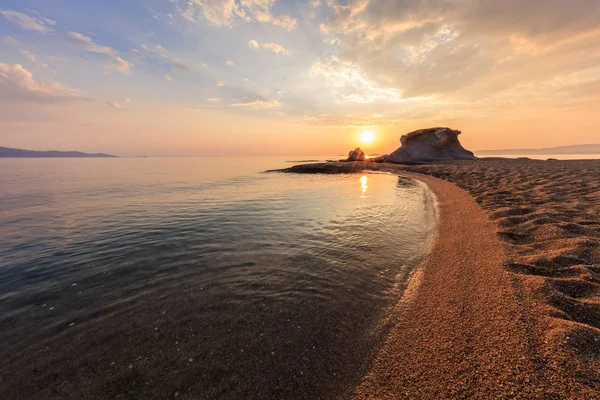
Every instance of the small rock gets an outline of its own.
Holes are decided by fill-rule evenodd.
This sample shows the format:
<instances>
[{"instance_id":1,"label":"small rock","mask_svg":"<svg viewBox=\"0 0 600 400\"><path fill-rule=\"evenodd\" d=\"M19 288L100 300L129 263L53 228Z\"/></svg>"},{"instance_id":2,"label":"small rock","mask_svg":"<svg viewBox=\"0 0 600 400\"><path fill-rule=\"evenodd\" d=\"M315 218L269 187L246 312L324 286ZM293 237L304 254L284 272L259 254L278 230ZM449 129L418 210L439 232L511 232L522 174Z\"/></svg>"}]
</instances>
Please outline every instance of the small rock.
<instances>
[{"instance_id":1,"label":"small rock","mask_svg":"<svg viewBox=\"0 0 600 400\"><path fill-rule=\"evenodd\" d=\"M349 152L349 155L346 161L366 161L367 157L365 153L359 148L357 148Z\"/></svg>"}]
</instances>

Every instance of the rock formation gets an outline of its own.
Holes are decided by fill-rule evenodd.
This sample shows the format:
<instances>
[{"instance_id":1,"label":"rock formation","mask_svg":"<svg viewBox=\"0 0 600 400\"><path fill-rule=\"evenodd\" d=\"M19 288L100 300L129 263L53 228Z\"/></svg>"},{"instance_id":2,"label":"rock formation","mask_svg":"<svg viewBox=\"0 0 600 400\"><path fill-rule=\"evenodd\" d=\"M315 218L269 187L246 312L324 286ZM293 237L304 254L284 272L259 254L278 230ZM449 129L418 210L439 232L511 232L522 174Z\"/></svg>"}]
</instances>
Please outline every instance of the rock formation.
<instances>
[{"instance_id":1,"label":"rock formation","mask_svg":"<svg viewBox=\"0 0 600 400\"><path fill-rule=\"evenodd\" d=\"M476 158L472 152L465 149L458 140L458 136L461 132L457 130L439 127L433 128L417 130L402 136L400 139L402 146L392 153L385 157L385 162L398 163L427 162L450 160L472 160Z\"/></svg>"},{"instance_id":2,"label":"rock formation","mask_svg":"<svg viewBox=\"0 0 600 400\"><path fill-rule=\"evenodd\" d=\"M364 161L368 160L366 155L360 148L356 148L356 149L349 152L349 155L346 161Z\"/></svg>"}]
</instances>

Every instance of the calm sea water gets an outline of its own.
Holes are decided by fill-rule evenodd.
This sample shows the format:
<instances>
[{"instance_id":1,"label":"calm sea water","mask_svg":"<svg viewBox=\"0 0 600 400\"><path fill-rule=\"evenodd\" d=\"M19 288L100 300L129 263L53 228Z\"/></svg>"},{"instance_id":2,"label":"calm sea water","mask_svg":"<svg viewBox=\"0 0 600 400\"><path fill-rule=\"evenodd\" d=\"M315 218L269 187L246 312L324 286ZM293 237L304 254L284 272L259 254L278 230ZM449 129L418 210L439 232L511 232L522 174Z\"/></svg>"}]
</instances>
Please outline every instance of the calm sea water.
<instances>
[{"instance_id":1,"label":"calm sea water","mask_svg":"<svg viewBox=\"0 0 600 400\"><path fill-rule=\"evenodd\" d=\"M408 272L427 251L434 226L434 214L428 189L414 181L385 174L353 175L297 175L261 172L267 169L286 167L290 158L204 159L1 159L0 166L0 398L329 398L344 397L361 378L386 331L390 307L397 301Z\"/></svg>"}]
</instances>

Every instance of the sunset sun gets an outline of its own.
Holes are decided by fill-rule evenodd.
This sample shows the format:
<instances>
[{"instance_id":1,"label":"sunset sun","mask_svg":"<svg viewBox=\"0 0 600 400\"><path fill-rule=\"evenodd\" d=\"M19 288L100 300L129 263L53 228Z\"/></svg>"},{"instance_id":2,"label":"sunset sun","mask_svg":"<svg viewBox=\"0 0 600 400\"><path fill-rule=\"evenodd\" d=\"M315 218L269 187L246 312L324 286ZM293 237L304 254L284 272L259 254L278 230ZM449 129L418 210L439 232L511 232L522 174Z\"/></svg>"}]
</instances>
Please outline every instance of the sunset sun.
<instances>
[{"instance_id":1,"label":"sunset sun","mask_svg":"<svg viewBox=\"0 0 600 400\"><path fill-rule=\"evenodd\" d=\"M374 131L370 130L368 130L360 133L359 138L360 142L364 144L370 144L374 142L376 137Z\"/></svg>"}]
</instances>

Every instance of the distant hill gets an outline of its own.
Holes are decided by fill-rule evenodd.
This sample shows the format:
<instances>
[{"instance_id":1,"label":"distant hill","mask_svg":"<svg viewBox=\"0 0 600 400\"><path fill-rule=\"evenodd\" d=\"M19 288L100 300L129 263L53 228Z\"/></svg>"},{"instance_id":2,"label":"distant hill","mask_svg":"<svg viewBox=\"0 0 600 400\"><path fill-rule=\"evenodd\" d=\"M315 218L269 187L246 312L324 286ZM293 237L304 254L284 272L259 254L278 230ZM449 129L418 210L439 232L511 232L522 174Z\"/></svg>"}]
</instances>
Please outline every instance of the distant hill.
<instances>
[{"instance_id":1,"label":"distant hill","mask_svg":"<svg viewBox=\"0 0 600 400\"><path fill-rule=\"evenodd\" d=\"M476 151L475 153L479 155L521 155L526 154L530 155L535 154L600 154L600 144L585 144L583 145L574 145L553 147L549 148L525 149L513 149L491 150L486 150Z\"/></svg>"},{"instance_id":2,"label":"distant hill","mask_svg":"<svg viewBox=\"0 0 600 400\"><path fill-rule=\"evenodd\" d=\"M118 156L101 153L92 154L75 151L38 151L0 147L0 158L113 158Z\"/></svg>"}]
</instances>

